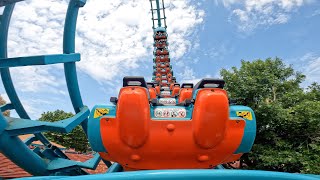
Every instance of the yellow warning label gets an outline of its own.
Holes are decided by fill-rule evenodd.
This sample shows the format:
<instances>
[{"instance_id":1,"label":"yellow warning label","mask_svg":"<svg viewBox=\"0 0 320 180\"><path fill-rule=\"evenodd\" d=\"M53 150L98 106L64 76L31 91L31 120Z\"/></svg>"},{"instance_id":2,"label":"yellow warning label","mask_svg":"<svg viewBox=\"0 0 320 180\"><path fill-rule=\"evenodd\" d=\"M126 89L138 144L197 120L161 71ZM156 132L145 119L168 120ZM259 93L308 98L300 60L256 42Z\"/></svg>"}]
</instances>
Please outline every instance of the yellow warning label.
<instances>
[{"instance_id":1,"label":"yellow warning label","mask_svg":"<svg viewBox=\"0 0 320 180\"><path fill-rule=\"evenodd\" d=\"M250 111L237 111L236 114L238 116L246 119L251 120L253 119L252 114Z\"/></svg>"},{"instance_id":2,"label":"yellow warning label","mask_svg":"<svg viewBox=\"0 0 320 180\"><path fill-rule=\"evenodd\" d=\"M97 118L103 116L107 114L109 114L109 109L107 108L96 108L94 114L94 118Z\"/></svg>"}]
</instances>

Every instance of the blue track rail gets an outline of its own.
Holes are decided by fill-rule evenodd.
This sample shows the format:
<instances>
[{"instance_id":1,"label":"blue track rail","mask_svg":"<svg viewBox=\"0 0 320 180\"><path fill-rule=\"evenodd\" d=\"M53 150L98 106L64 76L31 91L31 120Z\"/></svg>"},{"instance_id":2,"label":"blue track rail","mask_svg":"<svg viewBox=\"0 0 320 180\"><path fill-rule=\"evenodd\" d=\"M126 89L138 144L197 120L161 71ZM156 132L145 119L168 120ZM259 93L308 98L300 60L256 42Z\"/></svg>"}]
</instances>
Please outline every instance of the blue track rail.
<instances>
[{"instance_id":1,"label":"blue track rail","mask_svg":"<svg viewBox=\"0 0 320 180\"><path fill-rule=\"evenodd\" d=\"M312 175L306 174L294 174L278 172L263 171L245 170L193 170L158 170L146 171L126 172L112 173L108 174L92 175L73 177L62 177L64 176L29 178L22 178L25 180L48 180L52 179L67 180L75 180L79 179L88 180L102 180L106 179L111 180L128 180L126 179L144 180L151 179L156 180L160 180L167 179L165 180L176 179L193 180L197 179L206 180L255 180L313 180L319 180L320 178L319 176Z\"/></svg>"}]
</instances>

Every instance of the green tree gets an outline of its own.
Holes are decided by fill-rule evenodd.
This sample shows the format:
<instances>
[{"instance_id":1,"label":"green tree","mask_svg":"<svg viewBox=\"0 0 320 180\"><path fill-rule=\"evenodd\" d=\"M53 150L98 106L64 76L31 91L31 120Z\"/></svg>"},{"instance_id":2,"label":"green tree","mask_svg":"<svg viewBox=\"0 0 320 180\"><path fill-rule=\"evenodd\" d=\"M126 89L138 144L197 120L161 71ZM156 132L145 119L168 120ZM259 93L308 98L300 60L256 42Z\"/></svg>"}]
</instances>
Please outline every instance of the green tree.
<instances>
[{"instance_id":1,"label":"green tree","mask_svg":"<svg viewBox=\"0 0 320 180\"><path fill-rule=\"evenodd\" d=\"M70 132L71 133L65 134L53 132L46 132L45 135L49 140L57 143L66 147L67 148L73 148L77 151L81 152L85 152L89 150L89 146L87 138L80 125L79 125ZM40 116L39 120L44 121L53 122L72 117L74 114L69 112L69 113L65 112L62 110L57 110L55 111L42 113L41 118Z\"/></svg>"},{"instance_id":2,"label":"green tree","mask_svg":"<svg viewBox=\"0 0 320 180\"><path fill-rule=\"evenodd\" d=\"M251 62L242 60L240 69L233 66L231 70L221 69L221 75L226 82L226 89L229 93L230 97L242 100L255 111L257 120L257 136L252 151L248 154L243 156L241 161L248 165L248 169L256 169L306 173L320 173L319 163L320 165L320 110L320 86L314 83L306 89L300 87L301 82L305 79L305 75L295 71L292 67L287 65L279 58L262 60L259 59Z\"/></svg>"},{"instance_id":3,"label":"green tree","mask_svg":"<svg viewBox=\"0 0 320 180\"><path fill-rule=\"evenodd\" d=\"M6 105L6 102L1 96L0 94L0 106L4 105L5 103ZM2 113L4 114L2 115L6 116L10 116L10 111L8 110Z\"/></svg>"}]
</instances>

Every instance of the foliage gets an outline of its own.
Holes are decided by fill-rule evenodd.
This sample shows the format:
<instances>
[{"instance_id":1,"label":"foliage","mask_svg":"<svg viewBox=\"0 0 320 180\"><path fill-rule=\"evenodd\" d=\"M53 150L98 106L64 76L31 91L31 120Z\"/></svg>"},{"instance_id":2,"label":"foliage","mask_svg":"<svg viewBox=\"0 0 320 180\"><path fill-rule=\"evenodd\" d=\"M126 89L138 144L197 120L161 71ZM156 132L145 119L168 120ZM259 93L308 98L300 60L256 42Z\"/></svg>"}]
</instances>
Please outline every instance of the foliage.
<instances>
[{"instance_id":1,"label":"foliage","mask_svg":"<svg viewBox=\"0 0 320 180\"><path fill-rule=\"evenodd\" d=\"M0 94L0 106L4 105L5 103L6 105L6 102L1 96ZM6 116L10 116L10 111L8 110L2 113L4 114L2 115Z\"/></svg>"},{"instance_id":2,"label":"foliage","mask_svg":"<svg viewBox=\"0 0 320 180\"><path fill-rule=\"evenodd\" d=\"M73 129L70 133L66 134L59 133L53 132L46 132L45 135L49 140L57 143L68 148L73 148L77 151L81 152L85 152L88 151L89 147L88 141L86 136L81 127L82 126L77 126L77 127ZM72 117L74 115L71 113L67 113L62 110L55 110L57 111L50 112L46 112L42 114L40 119L38 120L44 121L53 122Z\"/></svg>"},{"instance_id":3,"label":"foliage","mask_svg":"<svg viewBox=\"0 0 320 180\"><path fill-rule=\"evenodd\" d=\"M300 85L303 81L305 76L299 72L297 72L290 66L285 65L281 59L277 58L273 59L269 58L265 60L259 59L251 62L242 60L240 69L233 66L231 70L221 69L221 74L226 83L226 88L231 98L240 99L242 103L245 103L255 110L257 121L257 136L252 150L249 154L242 157L242 162L248 165L248 169L256 169L305 173L311 173L320 174L320 168L320 84L314 83L306 89L301 88Z\"/></svg>"}]
</instances>

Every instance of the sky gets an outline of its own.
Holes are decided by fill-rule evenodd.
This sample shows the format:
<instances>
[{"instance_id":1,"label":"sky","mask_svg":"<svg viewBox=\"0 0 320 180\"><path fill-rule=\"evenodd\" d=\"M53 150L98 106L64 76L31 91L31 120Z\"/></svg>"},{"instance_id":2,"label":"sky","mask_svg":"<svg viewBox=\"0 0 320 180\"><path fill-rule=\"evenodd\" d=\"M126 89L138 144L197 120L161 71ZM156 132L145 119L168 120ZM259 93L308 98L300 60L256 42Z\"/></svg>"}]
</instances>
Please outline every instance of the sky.
<instances>
[{"instance_id":1,"label":"sky","mask_svg":"<svg viewBox=\"0 0 320 180\"><path fill-rule=\"evenodd\" d=\"M233 66L239 67L242 59L249 61L260 59L279 57L286 63L308 76L302 86L306 87L313 82L320 82L320 1L316 0L205 0L201 1L181 0L165 0L168 38L171 61L178 82L196 82L205 77L219 78L219 72L222 68L229 69ZM144 76L147 81L151 81L152 73L152 65L153 38L150 4L148 0L87 0L86 4L79 12L76 36L76 52L81 53L81 61L76 63L80 89L84 104L91 108L97 104L109 104L110 97L117 96L124 76ZM9 32L8 49L8 56L13 57L62 53L62 40L64 20L67 7L67 0L28 0L17 3L12 18ZM41 113L58 109L62 109L68 112L73 111L65 82L62 63L57 65L10 68L11 74L18 94L29 115L34 119L40 118ZM0 84L0 95L9 101L2 84ZM4 10L0 7L0 14Z\"/></svg>"}]
</instances>

